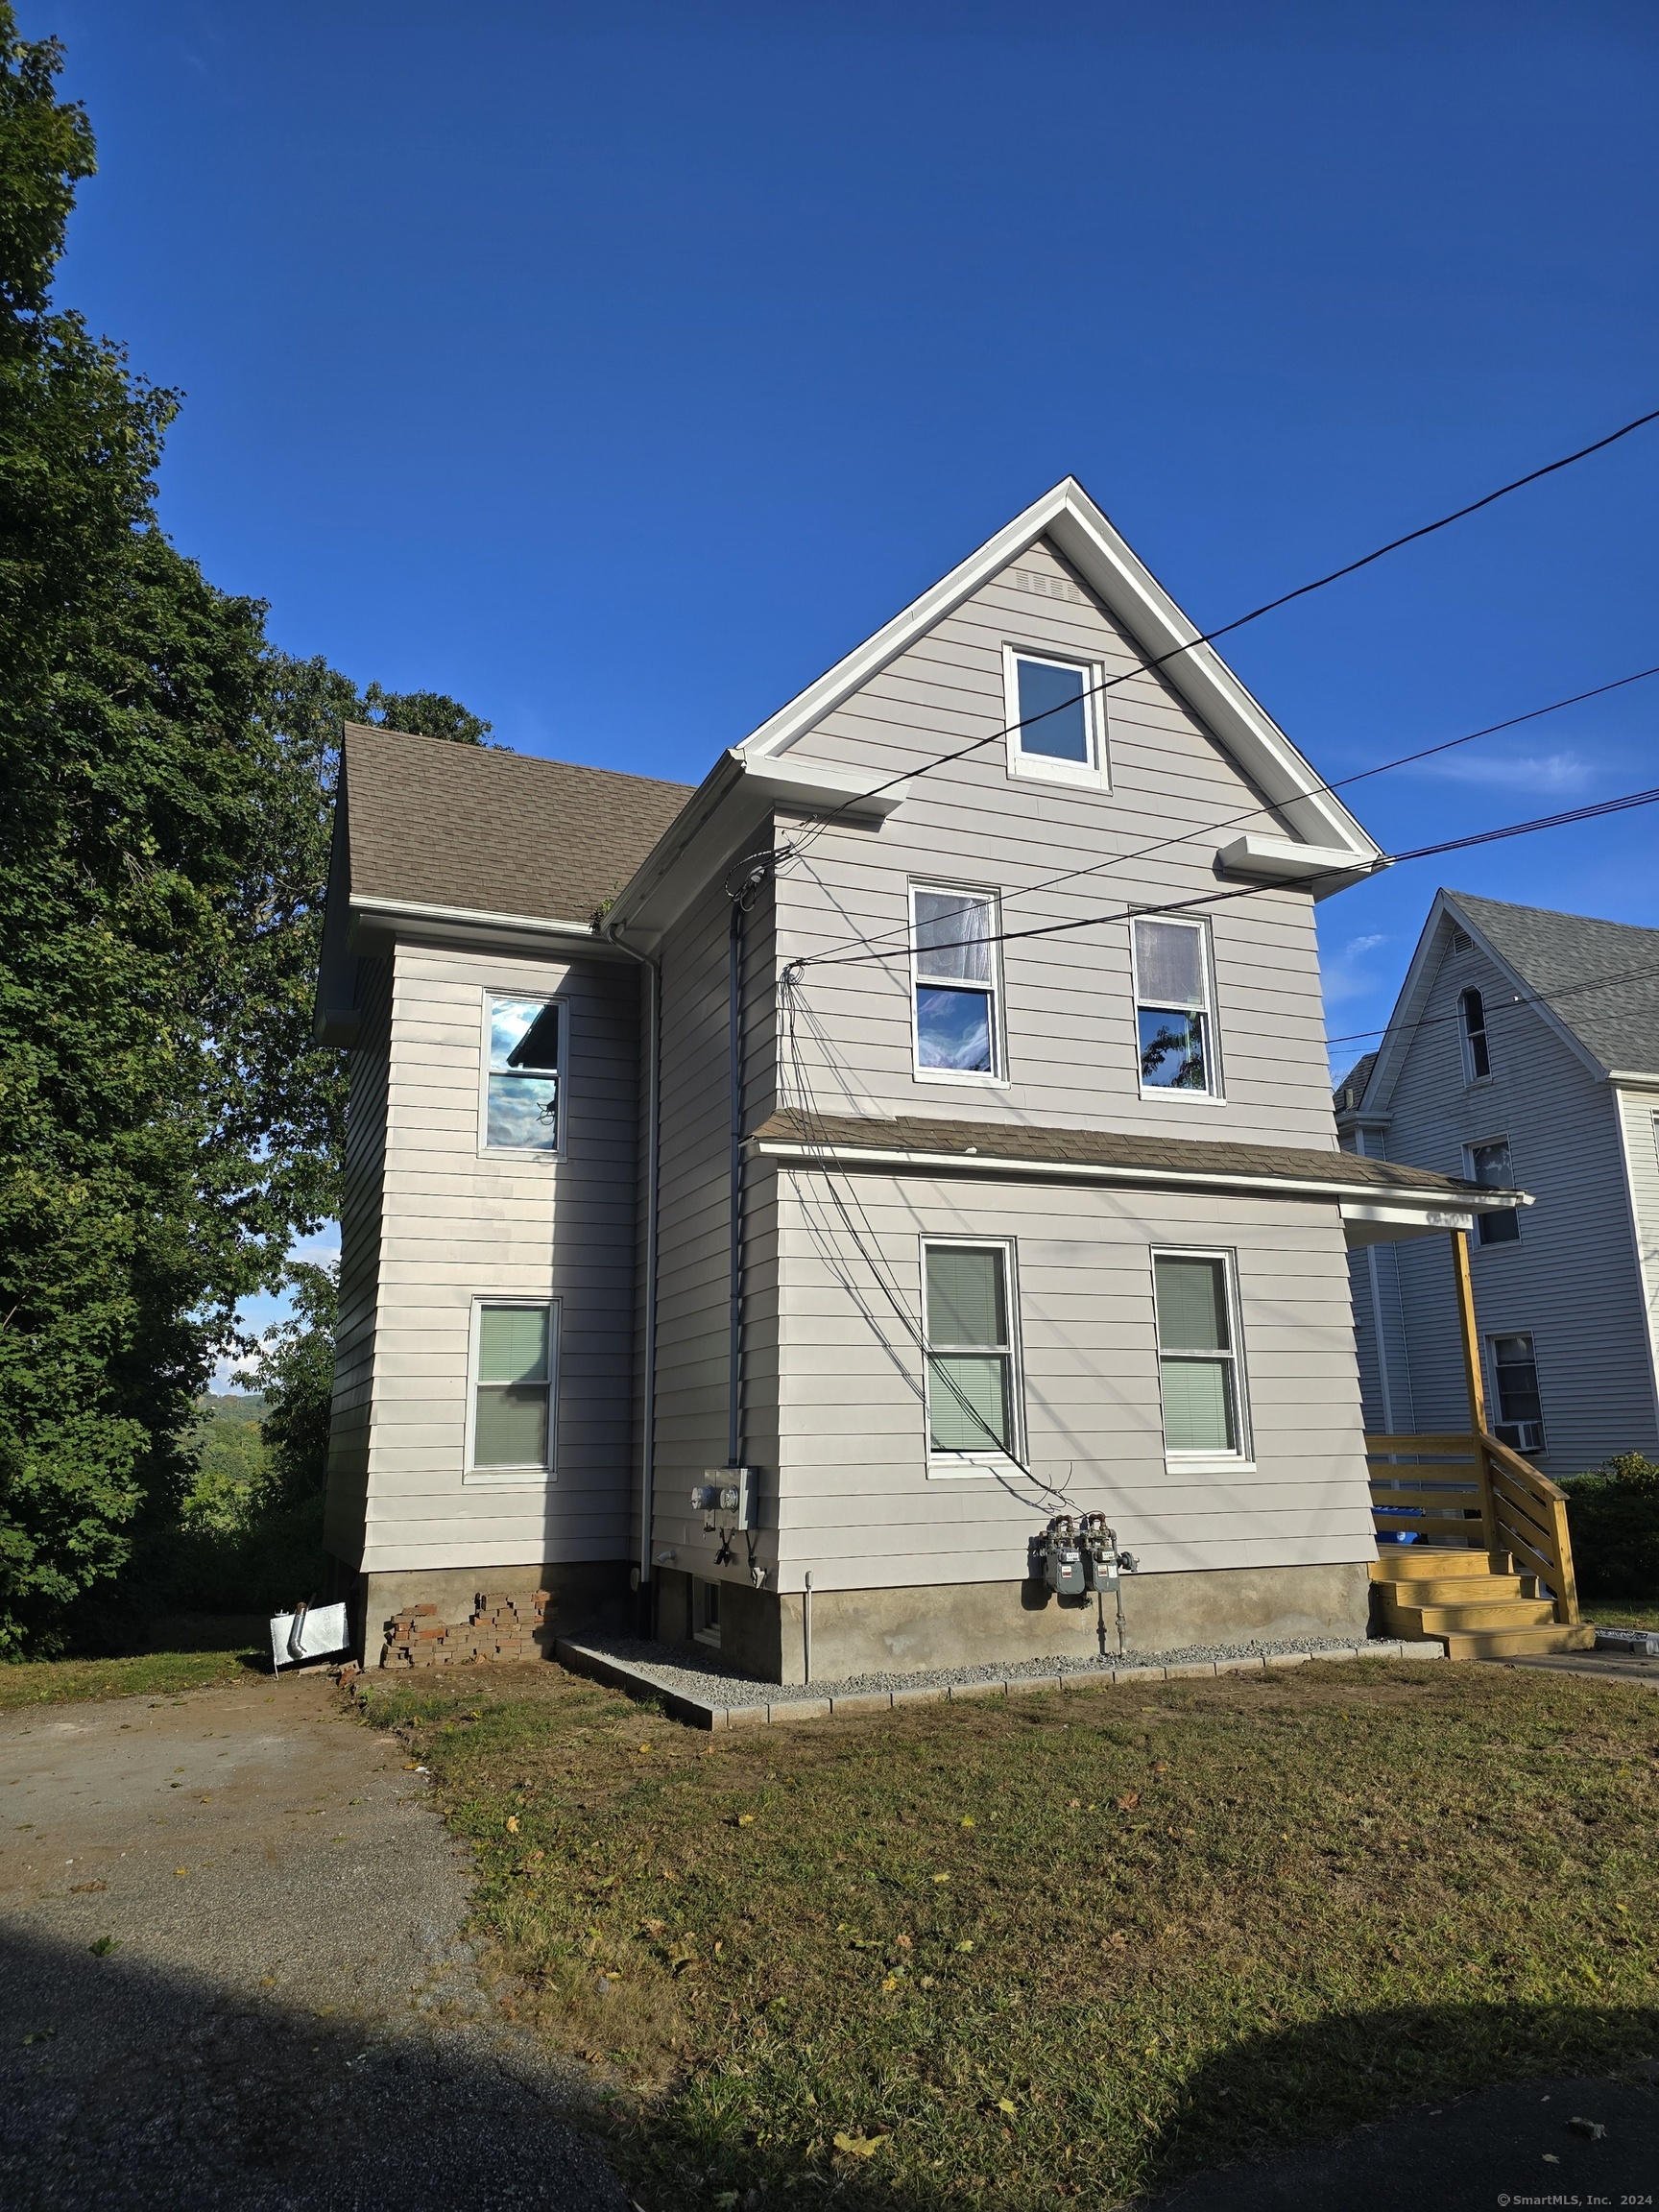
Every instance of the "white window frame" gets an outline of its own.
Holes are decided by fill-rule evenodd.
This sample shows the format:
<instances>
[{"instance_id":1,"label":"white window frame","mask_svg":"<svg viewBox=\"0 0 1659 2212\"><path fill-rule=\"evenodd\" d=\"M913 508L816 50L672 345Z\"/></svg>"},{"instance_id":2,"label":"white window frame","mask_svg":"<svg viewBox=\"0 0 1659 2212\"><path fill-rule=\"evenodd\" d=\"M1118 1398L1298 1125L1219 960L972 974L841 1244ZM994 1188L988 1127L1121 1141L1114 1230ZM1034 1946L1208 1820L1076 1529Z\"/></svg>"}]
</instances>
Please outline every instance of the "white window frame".
<instances>
[{"instance_id":1,"label":"white window frame","mask_svg":"<svg viewBox=\"0 0 1659 2212\"><path fill-rule=\"evenodd\" d=\"M1502 1338L1524 1337L1529 1342L1540 1410L1537 1422L1538 1441L1510 1448L1525 1454L1548 1452L1548 1425L1542 1410L1543 1391L1537 1332L1530 1328L1516 1327L1490 1331L1485 1334L1486 1369L1490 1398L1488 1424L1495 1435L1500 1425L1525 1427L1520 1423L1510 1423L1503 1414L1499 1385L1499 1362L1496 1356L1496 1344Z\"/></svg>"},{"instance_id":2,"label":"white window frame","mask_svg":"<svg viewBox=\"0 0 1659 2212\"><path fill-rule=\"evenodd\" d=\"M1102 685L1105 681L1104 667L1099 662L1044 646L1003 642L1004 707L1008 774L1012 777L1107 792L1111 789L1108 743L1109 720ZM1071 762L1024 752L1022 742L1018 663L1022 659L1079 672L1085 679L1083 706L1091 751L1088 763Z\"/></svg>"},{"instance_id":3,"label":"white window frame","mask_svg":"<svg viewBox=\"0 0 1659 2212\"><path fill-rule=\"evenodd\" d=\"M482 989L480 1004L481 1035L479 1065L477 1151L481 1159L560 1163L566 1157L568 1116L571 1022L569 998L564 992L543 990L510 981L489 983ZM531 1001L559 1008L559 1065L557 1070L558 1123L555 1148L496 1145L489 1142L489 1101L492 1034L492 1000L500 998Z\"/></svg>"},{"instance_id":4,"label":"white window frame","mask_svg":"<svg viewBox=\"0 0 1659 2212\"><path fill-rule=\"evenodd\" d=\"M467 1385L464 1483L468 1485L542 1489L557 1479L562 1336L562 1298L553 1295L532 1296L487 1292L474 1295L471 1301ZM547 1311L549 1318L547 1464L543 1467L480 1466L474 1464L483 1312L487 1307Z\"/></svg>"},{"instance_id":5,"label":"white window frame","mask_svg":"<svg viewBox=\"0 0 1659 2212\"><path fill-rule=\"evenodd\" d=\"M1476 1252L1518 1248L1524 1239L1521 1219L1521 1208L1510 1210L1516 1225L1514 1236L1488 1243L1481 1231L1480 1221L1487 1217L1483 1213L1478 1219L1473 1238L1473 1246ZM1511 1142L1506 1135L1500 1133L1486 1136L1465 1143L1463 1147L1465 1174L1470 1182L1479 1182L1474 1156L1478 1150L1501 1144L1509 1150ZM1498 1186L1481 1186L1485 1188L1504 1188ZM1513 1160L1511 1154L1511 1171L1513 1175ZM1513 1183L1508 1188L1518 1188Z\"/></svg>"},{"instance_id":6,"label":"white window frame","mask_svg":"<svg viewBox=\"0 0 1659 2212\"><path fill-rule=\"evenodd\" d=\"M995 887L943 881L933 878L913 878L908 885L910 958L910 1005L914 1080L982 1089L1008 1088L1003 1013L1003 974L1000 954L1000 893ZM989 1026L993 1067L990 1072L924 1067L921 1057L921 1026L917 995L923 987L918 944L917 895L921 893L983 900L989 903L992 934L989 991L992 1002Z\"/></svg>"},{"instance_id":7,"label":"white window frame","mask_svg":"<svg viewBox=\"0 0 1659 2212\"><path fill-rule=\"evenodd\" d=\"M1017 1241L1007 1238L924 1234L920 1238L920 1310L923 1343L923 1440L928 1479L951 1480L1021 1476L1025 1456L1022 1340L1021 1333ZM927 1254L931 1249L993 1250L1001 1254L1009 1341L1003 1350L1009 1363L1010 1418L1013 1434L1013 1455L989 1445L981 1452L939 1452L933 1447L931 1360L935 1355L927 1324ZM964 1348L946 1346L938 1354L944 1358Z\"/></svg>"},{"instance_id":8,"label":"white window frame","mask_svg":"<svg viewBox=\"0 0 1659 2212\"><path fill-rule=\"evenodd\" d=\"M1485 994L1479 984L1464 984L1457 989L1455 1003L1455 1015L1461 1060L1466 1087L1483 1086L1493 1081L1493 1063L1488 1010L1485 1004ZM1471 993L1478 998L1481 1008L1481 1024L1480 1035L1484 1045L1488 1066L1484 1075L1477 1071L1474 1059L1474 1041L1469 1034L1465 1013L1465 999Z\"/></svg>"},{"instance_id":9,"label":"white window frame","mask_svg":"<svg viewBox=\"0 0 1659 2212\"><path fill-rule=\"evenodd\" d=\"M1173 1449L1165 1441L1164 1454L1166 1471L1199 1474L1255 1473L1256 1469L1246 1354L1241 1316L1237 1251L1233 1248L1162 1244L1149 1248L1149 1274L1161 1433L1166 1437L1163 1392L1163 1353L1158 1308L1156 1263L1159 1259L1193 1259L1221 1262L1231 1347L1229 1354L1209 1356L1230 1358L1233 1371L1235 1418L1238 1433L1238 1449L1232 1453ZM1171 1358L1207 1357L1176 1349L1169 1354Z\"/></svg>"},{"instance_id":10,"label":"white window frame","mask_svg":"<svg viewBox=\"0 0 1659 2212\"><path fill-rule=\"evenodd\" d=\"M1213 935L1208 921L1150 912L1132 917L1129 924L1129 953L1132 992L1130 1015L1135 1067L1141 1097L1161 1102L1167 1100L1198 1106L1226 1104L1215 987ZM1147 1083L1142 1073L1139 1018L1142 1003L1139 974L1137 923L1142 921L1189 928L1199 934L1205 1004L1202 1010L1206 1027L1208 1086L1202 1091Z\"/></svg>"}]
</instances>

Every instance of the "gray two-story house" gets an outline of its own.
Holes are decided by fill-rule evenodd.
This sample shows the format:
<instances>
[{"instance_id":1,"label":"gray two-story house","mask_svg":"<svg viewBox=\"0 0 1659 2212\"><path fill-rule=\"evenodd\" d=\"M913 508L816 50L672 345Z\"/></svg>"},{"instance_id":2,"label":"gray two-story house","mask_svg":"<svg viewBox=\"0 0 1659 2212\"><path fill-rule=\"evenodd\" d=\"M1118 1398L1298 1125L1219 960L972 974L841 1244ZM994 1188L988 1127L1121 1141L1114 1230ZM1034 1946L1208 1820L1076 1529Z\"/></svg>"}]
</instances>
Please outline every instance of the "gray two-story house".
<instances>
[{"instance_id":1,"label":"gray two-story house","mask_svg":"<svg viewBox=\"0 0 1659 2212\"><path fill-rule=\"evenodd\" d=\"M1499 1438L1559 1479L1631 1450L1659 1456L1659 931L1440 890L1436 895L1382 1044L1345 1077L1334 1094L1342 1143L1363 1156L1431 1166L1498 1188L1524 1188L1529 1204L1479 1219L1471 1247L1471 1274L1491 1426ZM1463 1426L1465 1391L1454 1324L1453 1283L1442 1254L1403 1245L1358 1254L1354 1263L1355 1310L1367 1427L1376 1431L1435 1431Z\"/></svg>"},{"instance_id":2,"label":"gray two-story house","mask_svg":"<svg viewBox=\"0 0 1659 2212\"><path fill-rule=\"evenodd\" d=\"M352 1088L328 1545L361 1581L372 1660L387 1619L417 1601L458 1623L480 1592L549 1591L563 1622L623 1609L661 1636L703 1639L756 1674L790 1681L814 1676L1093 1650L1096 1613L1047 1589L1032 1549L1053 1517L1099 1513L1137 1566L1123 1592L1128 1638L1139 1647L1364 1631L1375 1547L1348 1277L1349 1247L1442 1233L1516 1204L1478 1177L1340 1151L1326 1071L1313 905L1376 865L1379 850L1074 482L1068 479L727 754L695 789L365 729L347 732L319 1009L321 1035L351 1047Z\"/></svg>"}]
</instances>

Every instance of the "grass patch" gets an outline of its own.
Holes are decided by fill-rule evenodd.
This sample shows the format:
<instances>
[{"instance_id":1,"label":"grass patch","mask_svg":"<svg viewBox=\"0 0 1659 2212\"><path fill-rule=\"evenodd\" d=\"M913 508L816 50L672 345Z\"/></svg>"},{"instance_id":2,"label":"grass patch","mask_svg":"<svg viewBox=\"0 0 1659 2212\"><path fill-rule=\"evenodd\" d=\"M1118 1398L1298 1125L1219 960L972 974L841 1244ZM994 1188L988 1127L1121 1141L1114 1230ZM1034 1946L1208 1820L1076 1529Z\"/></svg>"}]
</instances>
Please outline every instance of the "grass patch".
<instances>
[{"instance_id":1,"label":"grass patch","mask_svg":"<svg viewBox=\"0 0 1659 2212\"><path fill-rule=\"evenodd\" d=\"M259 1655L254 1647L239 1640L233 1647L156 1653L124 1657L0 1663L0 1712L35 1705L138 1695L168 1695L242 1679Z\"/></svg>"},{"instance_id":2,"label":"grass patch","mask_svg":"<svg viewBox=\"0 0 1659 2212\"><path fill-rule=\"evenodd\" d=\"M1245 1677L921 1709L871 1720L699 1735L557 1669L469 1671L464 1681L367 1691L372 1720L402 1729L478 1861L477 1920L499 1947L509 2008L596 2067L618 2165L649 2212L740 2205L750 2189L818 2183L802 2202L1019 2212L1059 2201L1108 2207L1153 2182L1493 2080L1615 2066L1659 2049L1658 1712L1647 1690L1521 1670L1359 1663Z\"/></svg>"},{"instance_id":3,"label":"grass patch","mask_svg":"<svg viewBox=\"0 0 1659 2212\"><path fill-rule=\"evenodd\" d=\"M1581 1601L1581 1619L1588 1623L1608 1626L1659 1628L1659 1595L1644 1598Z\"/></svg>"}]
</instances>

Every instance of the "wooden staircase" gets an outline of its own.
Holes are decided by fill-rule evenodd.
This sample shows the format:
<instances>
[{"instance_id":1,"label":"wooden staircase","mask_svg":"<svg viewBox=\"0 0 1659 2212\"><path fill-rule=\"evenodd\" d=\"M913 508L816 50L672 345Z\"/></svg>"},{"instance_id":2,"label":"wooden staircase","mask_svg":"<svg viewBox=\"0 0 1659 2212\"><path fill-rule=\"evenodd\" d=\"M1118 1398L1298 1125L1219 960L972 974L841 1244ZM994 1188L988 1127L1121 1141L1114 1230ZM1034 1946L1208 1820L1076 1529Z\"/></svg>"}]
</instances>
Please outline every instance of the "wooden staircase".
<instances>
[{"instance_id":1,"label":"wooden staircase","mask_svg":"<svg viewBox=\"0 0 1659 2212\"><path fill-rule=\"evenodd\" d=\"M1408 1546L1383 1545L1370 1572L1380 1593L1383 1625L1389 1635L1406 1640L1441 1641L1453 1659L1484 1659L1586 1649L1595 1646L1595 1628L1558 1620L1552 1598L1540 1595L1540 1576L1517 1572L1509 1551L1413 1544Z\"/></svg>"}]
</instances>

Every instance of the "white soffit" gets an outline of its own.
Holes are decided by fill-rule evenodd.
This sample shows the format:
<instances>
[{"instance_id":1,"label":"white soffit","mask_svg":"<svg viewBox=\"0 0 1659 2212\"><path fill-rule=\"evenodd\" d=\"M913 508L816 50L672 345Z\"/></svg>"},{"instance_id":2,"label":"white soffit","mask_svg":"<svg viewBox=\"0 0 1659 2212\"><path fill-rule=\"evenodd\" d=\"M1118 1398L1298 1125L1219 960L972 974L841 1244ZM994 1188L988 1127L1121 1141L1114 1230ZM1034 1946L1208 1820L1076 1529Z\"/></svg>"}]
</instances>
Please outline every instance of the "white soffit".
<instances>
[{"instance_id":1,"label":"white soffit","mask_svg":"<svg viewBox=\"0 0 1659 2212\"><path fill-rule=\"evenodd\" d=\"M863 684L1038 540L1046 537L1092 588L1150 662L1175 652L1159 672L1307 843L1339 854L1345 871L1365 870L1382 856L1380 849L1334 796L1321 788L1323 781L1212 646L1191 643L1200 634L1073 477L1063 481L754 732L739 749L749 756L782 754Z\"/></svg>"}]
</instances>

